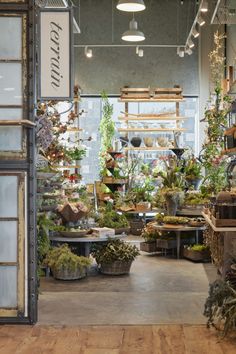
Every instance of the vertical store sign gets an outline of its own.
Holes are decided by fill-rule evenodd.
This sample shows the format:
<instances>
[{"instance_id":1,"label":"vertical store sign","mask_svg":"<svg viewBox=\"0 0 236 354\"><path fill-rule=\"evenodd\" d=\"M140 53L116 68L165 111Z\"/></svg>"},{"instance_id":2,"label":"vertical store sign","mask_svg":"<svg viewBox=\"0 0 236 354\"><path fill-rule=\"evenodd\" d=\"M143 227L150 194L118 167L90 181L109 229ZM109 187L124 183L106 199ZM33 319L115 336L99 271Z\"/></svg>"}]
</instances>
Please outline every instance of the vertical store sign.
<instances>
[{"instance_id":1,"label":"vertical store sign","mask_svg":"<svg viewBox=\"0 0 236 354\"><path fill-rule=\"evenodd\" d=\"M73 69L73 34L72 9L42 9L40 12L40 52L39 75L39 99L46 100L71 100L73 97L73 75L72 77Z\"/></svg>"}]
</instances>

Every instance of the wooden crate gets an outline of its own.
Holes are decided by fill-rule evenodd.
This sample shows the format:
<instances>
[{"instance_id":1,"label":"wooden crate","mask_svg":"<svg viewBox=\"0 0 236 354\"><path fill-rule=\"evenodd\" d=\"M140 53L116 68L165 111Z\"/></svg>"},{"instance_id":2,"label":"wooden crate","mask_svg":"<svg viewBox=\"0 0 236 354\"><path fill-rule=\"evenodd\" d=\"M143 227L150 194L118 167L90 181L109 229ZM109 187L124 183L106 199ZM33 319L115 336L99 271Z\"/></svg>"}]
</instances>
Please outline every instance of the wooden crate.
<instances>
[{"instance_id":1,"label":"wooden crate","mask_svg":"<svg viewBox=\"0 0 236 354\"><path fill-rule=\"evenodd\" d=\"M211 216L210 215L211 219L211 220L214 225L214 226L219 227L236 227L236 219L219 219L215 218L212 214Z\"/></svg>"},{"instance_id":2,"label":"wooden crate","mask_svg":"<svg viewBox=\"0 0 236 354\"><path fill-rule=\"evenodd\" d=\"M183 257L190 260L197 262L205 262L210 261L211 257L210 252L209 250L197 251L185 248L183 250Z\"/></svg>"},{"instance_id":3,"label":"wooden crate","mask_svg":"<svg viewBox=\"0 0 236 354\"><path fill-rule=\"evenodd\" d=\"M149 99L151 96L150 92L150 88L122 88L121 91L121 99Z\"/></svg>"},{"instance_id":4,"label":"wooden crate","mask_svg":"<svg viewBox=\"0 0 236 354\"><path fill-rule=\"evenodd\" d=\"M155 88L154 91L154 98L167 99L181 99L183 98L182 93L182 88Z\"/></svg>"}]
</instances>

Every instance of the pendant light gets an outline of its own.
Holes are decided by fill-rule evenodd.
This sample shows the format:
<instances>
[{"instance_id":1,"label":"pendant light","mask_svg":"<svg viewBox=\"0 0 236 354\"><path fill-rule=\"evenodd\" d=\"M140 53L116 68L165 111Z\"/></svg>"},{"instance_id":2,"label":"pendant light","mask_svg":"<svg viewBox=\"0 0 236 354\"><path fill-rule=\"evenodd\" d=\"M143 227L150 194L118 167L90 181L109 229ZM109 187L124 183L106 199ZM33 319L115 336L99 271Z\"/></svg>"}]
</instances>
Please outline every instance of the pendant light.
<instances>
[{"instance_id":1,"label":"pendant light","mask_svg":"<svg viewBox=\"0 0 236 354\"><path fill-rule=\"evenodd\" d=\"M137 12L145 10L146 7L143 0L119 0L117 6L116 6L118 10L122 11L131 12Z\"/></svg>"},{"instance_id":2,"label":"pendant light","mask_svg":"<svg viewBox=\"0 0 236 354\"><path fill-rule=\"evenodd\" d=\"M138 25L137 20L136 22L133 16L133 18L129 24L129 30L125 31L122 36L122 40L132 42L139 42L145 40L145 38L144 33L138 30Z\"/></svg>"}]
</instances>

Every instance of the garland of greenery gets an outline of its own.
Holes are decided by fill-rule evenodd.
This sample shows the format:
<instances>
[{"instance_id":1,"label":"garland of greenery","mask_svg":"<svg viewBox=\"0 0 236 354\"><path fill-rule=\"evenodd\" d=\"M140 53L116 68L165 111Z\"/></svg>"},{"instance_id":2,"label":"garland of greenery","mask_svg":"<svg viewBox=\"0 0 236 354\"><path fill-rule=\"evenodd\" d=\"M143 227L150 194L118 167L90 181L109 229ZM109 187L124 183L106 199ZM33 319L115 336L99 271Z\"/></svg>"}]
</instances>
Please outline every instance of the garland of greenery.
<instances>
[{"instance_id":1,"label":"garland of greenery","mask_svg":"<svg viewBox=\"0 0 236 354\"><path fill-rule=\"evenodd\" d=\"M101 139L100 156L100 164L101 170L104 170L107 153L108 150L112 149L112 141L114 137L115 133L115 124L113 120L112 119L113 109L113 105L109 102L107 94L103 91L101 94L102 100L102 107L103 105L102 112L102 118L100 122L99 130Z\"/></svg>"},{"instance_id":2,"label":"garland of greenery","mask_svg":"<svg viewBox=\"0 0 236 354\"><path fill-rule=\"evenodd\" d=\"M213 105L205 111L205 120L207 124L207 131L206 129L207 137L203 147L203 152L201 155L201 160L206 171L206 177L202 184L206 183L209 193L215 194L226 187L227 182L226 169L226 162L224 158L222 158L222 152L224 148L224 129L227 124L227 116L230 110L230 104L231 100L229 96L223 94L221 86L221 81L223 77L224 61L223 45L222 42L225 37L224 35L220 35L217 31L214 36L215 49L209 54L211 70L211 79L214 86L214 94L215 100Z\"/></svg>"}]
</instances>

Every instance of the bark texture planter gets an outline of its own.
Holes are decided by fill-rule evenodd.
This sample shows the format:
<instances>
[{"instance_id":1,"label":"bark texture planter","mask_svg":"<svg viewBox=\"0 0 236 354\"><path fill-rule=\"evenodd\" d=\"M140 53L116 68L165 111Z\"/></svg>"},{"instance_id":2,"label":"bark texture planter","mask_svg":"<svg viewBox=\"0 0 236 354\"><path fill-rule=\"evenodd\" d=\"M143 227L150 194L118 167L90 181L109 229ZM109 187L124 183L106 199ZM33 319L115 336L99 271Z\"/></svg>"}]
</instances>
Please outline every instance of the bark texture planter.
<instances>
[{"instance_id":1,"label":"bark texture planter","mask_svg":"<svg viewBox=\"0 0 236 354\"><path fill-rule=\"evenodd\" d=\"M140 250L145 252L152 253L157 251L157 246L156 241L152 241L154 242L141 242L140 245Z\"/></svg>"},{"instance_id":2,"label":"bark texture planter","mask_svg":"<svg viewBox=\"0 0 236 354\"><path fill-rule=\"evenodd\" d=\"M210 255L210 251L208 250L198 251L185 248L183 250L183 254L184 258L186 258L193 261L198 262L205 262L210 261L211 257Z\"/></svg>"},{"instance_id":3,"label":"bark texture planter","mask_svg":"<svg viewBox=\"0 0 236 354\"><path fill-rule=\"evenodd\" d=\"M53 276L55 279L62 280L76 280L84 278L87 276L87 268L85 267L82 268L78 267L77 269L73 271L66 269L62 269L58 270L52 269Z\"/></svg>"},{"instance_id":4,"label":"bark texture planter","mask_svg":"<svg viewBox=\"0 0 236 354\"><path fill-rule=\"evenodd\" d=\"M118 261L118 260L111 263L104 263L100 264L100 271L102 274L111 275L118 275L129 274L132 263L132 261Z\"/></svg>"}]
</instances>

